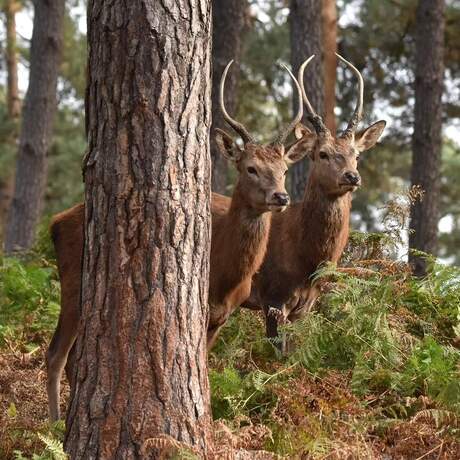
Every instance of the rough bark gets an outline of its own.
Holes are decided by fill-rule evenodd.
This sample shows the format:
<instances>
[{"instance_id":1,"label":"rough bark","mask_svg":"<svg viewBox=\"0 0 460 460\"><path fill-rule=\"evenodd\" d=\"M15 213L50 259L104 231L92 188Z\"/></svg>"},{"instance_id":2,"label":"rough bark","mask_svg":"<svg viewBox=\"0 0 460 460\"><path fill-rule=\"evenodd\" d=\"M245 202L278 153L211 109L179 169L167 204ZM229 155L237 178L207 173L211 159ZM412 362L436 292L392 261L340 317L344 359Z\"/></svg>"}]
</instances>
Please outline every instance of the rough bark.
<instances>
[{"instance_id":1,"label":"rough bark","mask_svg":"<svg viewBox=\"0 0 460 460\"><path fill-rule=\"evenodd\" d=\"M209 1L169 2L154 0L111 1L93 0L88 3L89 78L86 102L89 150L85 162L85 248L83 260L81 315L82 319L76 344L74 387L67 416L65 449L72 459L102 458L107 459L159 458L166 447L179 443L190 446L199 456L206 457L210 449L210 417L206 355L206 337L210 228L210 160L208 139L210 123L210 44L211 10Z\"/></svg>"},{"instance_id":2,"label":"rough bark","mask_svg":"<svg viewBox=\"0 0 460 460\"><path fill-rule=\"evenodd\" d=\"M37 224L41 214L47 175L47 165L46 156L52 133L53 120L56 109L56 89L59 63L62 46L62 32L64 13L64 0L49 1L45 0L36 0L34 4L34 21L30 55L30 71L29 84L24 103L22 124L20 133L18 157L16 169L14 194L8 218L5 242L5 252L9 253L30 248L33 243Z\"/></svg>"},{"instance_id":3,"label":"rough bark","mask_svg":"<svg viewBox=\"0 0 460 460\"><path fill-rule=\"evenodd\" d=\"M335 0L322 0L322 41L324 53L324 60L323 64L324 68L324 120L326 125L333 135L335 135L336 129L336 118L334 112L336 102L335 91L336 81L337 59L335 53L337 50L337 12Z\"/></svg>"},{"instance_id":4,"label":"rough bark","mask_svg":"<svg viewBox=\"0 0 460 460\"><path fill-rule=\"evenodd\" d=\"M245 27L248 5L247 0L213 0L213 30L212 61L213 66L212 75L212 126L210 139L212 163L212 190L222 194L226 194L228 163L219 152L214 133L216 128L227 129L226 124L219 106L219 85L224 68L232 58L238 64L233 66L231 72L227 75L226 86L225 102L228 113L235 115L236 111L239 75L239 63L242 47L242 35Z\"/></svg>"},{"instance_id":5,"label":"rough bark","mask_svg":"<svg viewBox=\"0 0 460 460\"><path fill-rule=\"evenodd\" d=\"M309 65L305 73L305 88L309 99L316 112L321 115L323 114L323 96L324 92L323 85L322 50L322 35L321 31L322 25L322 16L321 0L290 0L290 14L289 19L290 23L291 65L296 75L300 64L313 53L317 56ZM293 165L290 171L290 190L291 196L296 202L302 198L307 180L308 166L308 160L305 159ZM308 124L305 116L304 123ZM297 100L294 105L297 106Z\"/></svg>"},{"instance_id":6,"label":"rough bark","mask_svg":"<svg viewBox=\"0 0 460 460\"><path fill-rule=\"evenodd\" d=\"M7 75L7 104L8 116L13 119L19 117L20 113L20 101L18 87L18 77L17 66L18 64L16 38L16 28L15 15L19 8L19 7L15 0L6 0L4 6L4 12L6 21L6 53Z\"/></svg>"},{"instance_id":7,"label":"rough bark","mask_svg":"<svg viewBox=\"0 0 460 460\"><path fill-rule=\"evenodd\" d=\"M414 204L411 210L411 228L412 232L409 237L409 245L411 249L416 249L435 254L437 249L440 191L440 167L442 140L442 101L444 66L443 62L444 42L444 0L420 0L416 11L416 45L414 130L412 142L412 164L411 179L412 185L418 185L426 192L422 200ZM408 257L416 275L423 275L426 270L426 264L423 259L412 254Z\"/></svg>"}]
</instances>

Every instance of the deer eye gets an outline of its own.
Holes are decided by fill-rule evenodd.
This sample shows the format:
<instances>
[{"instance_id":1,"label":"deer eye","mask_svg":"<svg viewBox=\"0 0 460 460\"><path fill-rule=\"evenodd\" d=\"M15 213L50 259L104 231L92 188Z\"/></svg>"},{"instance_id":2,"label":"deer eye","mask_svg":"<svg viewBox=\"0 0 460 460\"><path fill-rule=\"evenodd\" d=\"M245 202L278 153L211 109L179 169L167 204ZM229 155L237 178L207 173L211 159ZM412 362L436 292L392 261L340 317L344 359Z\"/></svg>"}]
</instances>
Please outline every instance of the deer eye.
<instances>
[{"instance_id":1,"label":"deer eye","mask_svg":"<svg viewBox=\"0 0 460 460\"><path fill-rule=\"evenodd\" d=\"M257 170L253 167L248 167L247 170L248 173L253 175L258 176Z\"/></svg>"},{"instance_id":2,"label":"deer eye","mask_svg":"<svg viewBox=\"0 0 460 460\"><path fill-rule=\"evenodd\" d=\"M359 161L360 159L360 154L357 154L356 156L356 160Z\"/></svg>"},{"instance_id":3,"label":"deer eye","mask_svg":"<svg viewBox=\"0 0 460 460\"><path fill-rule=\"evenodd\" d=\"M329 159L329 157L328 153L324 151L320 151L319 155L320 159Z\"/></svg>"}]
</instances>

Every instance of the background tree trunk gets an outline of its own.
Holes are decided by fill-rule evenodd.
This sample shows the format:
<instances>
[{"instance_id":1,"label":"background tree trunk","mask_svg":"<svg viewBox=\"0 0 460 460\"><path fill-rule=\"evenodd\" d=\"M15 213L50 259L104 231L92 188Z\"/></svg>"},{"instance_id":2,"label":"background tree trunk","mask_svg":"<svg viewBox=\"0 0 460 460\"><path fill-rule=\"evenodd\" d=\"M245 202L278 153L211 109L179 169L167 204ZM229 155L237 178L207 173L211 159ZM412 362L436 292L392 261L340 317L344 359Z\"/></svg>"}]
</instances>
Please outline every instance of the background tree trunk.
<instances>
[{"instance_id":1,"label":"background tree trunk","mask_svg":"<svg viewBox=\"0 0 460 460\"><path fill-rule=\"evenodd\" d=\"M210 448L210 416L206 353L206 339L210 228L210 157L209 153L211 10L209 1L197 0L174 4L172 11L159 0L114 1L92 0L88 5L89 76L87 93L88 151L84 169L85 182L86 228L82 286L82 322L76 345L75 387L68 412L65 448L72 459L103 458L117 459L138 458L159 458L163 446L179 441L192 447L199 456L206 456Z\"/></svg>"},{"instance_id":2,"label":"background tree trunk","mask_svg":"<svg viewBox=\"0 0 460 460\"><path fill-rule=\"evenodd\" d=\"M15 0L5 0L4 11L6 22L6 50L7 72L7 104L8 116L13 119L19 117L20 113L20 101L18 87L18 74L17 69L18 61L17 56L16 33L16 28L15 15L19 7Z\"/></svg>"},{"instance_id":3,"label":"background tree trunk","mask_svg":"<svg viewBox=\"0 0 460 460\"><path fill-rule=\"evenodd\" d=\"M16 169L14 194L8 218L5 242L5 253L11 253L16 250L29 249L33 243L37 224L41 213L47 175L47 167L46 156L52 132L53 121L56 108L56 88L60 54L62 49L64 8L64 0L49 1L45 0L37 0L33 3L35 7L33 31L30 56L30 71L29 84L23 109L23 116Z\"/></svg>"},{"instance_id":4,"label":"background tree trunk","mask_svg":"<svg viewBox=\"0 0 460 460\"><path fill-rule=\"evenodd\" d=\"M222 194L226 192L228 168L226 159L219 153L215 138L215 128L228 129L219 107L219 85L224 68L232 58L236 61L228 75L226 82L226 89L225 100L227 111L235 116L237 104L239 73L239 61L241 57L242 45L242 37L248 12L248 5L247 0L213 0L213 35L212 58L213 67L212 74L212 125L210 141L212 164L212 190Z\"/></svg>"},{"instance_id":5,"label":"background tree trunk","mask_svg":"<svg viewBox=\"0 0 460 460\"><path fill-rule=\"evenodd\" d=\"M20 113L21 106L18 87L18 71L17 67L18 61L17 53L15 16L19 8L19 4L12 0L4 0L3 7L3 12L5 17L6 33L6 60L7 82L7 92L6 96L7 102L7 112L8 118L11 123L11 136L6 140L16 147L18 120ZM12 199L14 187L14 175L0 178L0 241L2 241L4 233L7 213Z\"/></svg>"},{"instance_id":6,"label":"background tree trunk","mask_svg":"<svg viewBox=\"0 0 460 460\"><path fill-rule=\"evenodd\" d=\"M335 53L337 50L337 12L335 0L322 0L322 41L324 53L324 105L325 123L333 135L336 131L336 118L334 112L336 103L335 90L336 82L337 60Z\"/></svg>"},{"instance_id":7,"label":"background tree trunk","mask_svg":"<svg viewBox=\"0 0 460 460\"><path fill-rule=\"evenodd\" d=\"M316 54L316 58L308 65L305 75L305 88L311 104L318 114L323 114L323 81L322 56L322 36L321 32L322 24L322 4L321 0L290 0L290 24L291 62L295 75L297 75L298 69L303 61L312 54ZM308 160L305 159L293 165L290 171L290 193L294 201L298 201L302 198L307 179L308 165ZM304 123L308 124L305 116Z\"/></svg>"},{"instance_id":8,"label":"background tree trunk","mask_svg":"<svg viewBox=\"0 0 460 460\"><path fill-rule=\"evenodd\" d=\"M440 191L440 166L442 142L442 99L444 67L443 63L444 43L444 0L420 0L417 8L416 21L415 107L411 180L412 185L419 185L425 192L423 200L414 204L411 210L411 222L410 227L413 231L409 237L409 245L411 249L416 249L435 254L437 249ZM410 254L409 259L416 275L423 275L426 270L426 265L423 259Z\"/></svg>"}]
</instances>

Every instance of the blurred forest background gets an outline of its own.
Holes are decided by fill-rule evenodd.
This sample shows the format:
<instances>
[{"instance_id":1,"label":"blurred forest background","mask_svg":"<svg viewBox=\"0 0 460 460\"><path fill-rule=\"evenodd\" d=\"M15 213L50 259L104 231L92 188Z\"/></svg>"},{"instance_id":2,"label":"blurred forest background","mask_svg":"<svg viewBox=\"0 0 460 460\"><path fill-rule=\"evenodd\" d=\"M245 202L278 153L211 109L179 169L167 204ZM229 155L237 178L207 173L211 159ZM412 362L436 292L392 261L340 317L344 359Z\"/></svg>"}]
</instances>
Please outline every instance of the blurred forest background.
<instances>
[{"instance_id":1,"label":"blurred forest background","mask_svg":"<svg viewBox=\"0 0 460 460\"><path fill-rule=\"evenodd\" d=\"M216 438L220 447L270 451L285 458L457 459L460 446L460 180L460 0L445 0L443 59L429 60L436 45L429 35L424 43L423 13L442 0L214 0L213 87L219 81L223 68L232 57L237 61L227 80L226 108L260 140L271 141L279 126L292 118L291 81L275 62L290 63L294 69L310 54L316 54L304 82L315 109L325 115L327 126L341 130L354 109L358 85L349 72L332 58L334 48L361 71L365 81L363 127L382 118L388 123L380 144L360 157L363 186L354 194L352 222L355 231L343 259L343 271L327 265L316 274L326 285L317 309L301 321L284 327L293 345L293 352L283 357L265 337L261 316L245 311L233 314L209 357L209 377ZM28 117L52 127L45 161L37 169L25 167L21 180L34 186L31 233L26 253L0 257L0 458L46 460L66 458L62 448L64 423L48 424L44 355L59 314L60 286L48 227L51 216L83 200L82 163L85 154L86 16L87 1L0 0L0 241L4 241L14 189L15 170L21 148L20 137L35 134L24 124L29 71L36 68L34 94L54 94L50 73L39 66L46 60L38 47L30 49L32 34L51 26L49 8L60 5L54 20L63 21L62 58L57 71L57 111L53 119L49 104ZM440 188L438 209L431 213L439 227L438 261L429 257L426 278L413 277L409 266L394 255L407 256L413 136L418 75L436 61L443 80L442 108L436 111L442 123L440 156L435 146L430 164L419 159L420 172ZM230 195L236 172L217 156L212 131L213 189ZM293 167L287 181L293 199L300 199L308 167L307 161ZM223 123L213 90L213 124L219 127ZM422 109L425 127L435 114ZM34 9L40 13L34 29ZM439 166L441 177L431 173ZM25 212L16 202L16 213ZM69 396L65 386L63 400Z\"/></svg>"},{"instance_id":2,"label":"blurred forest background","mask_svg":"<svg viewBox=\"0 0 460 460\"><path fill-rule=\"evenodd\" d=\"M381 146L363 156L360 168L364 186L356 193L353 206L353 228L368 231L381 229L382 205L410 185L411 141L413 127L416 0L343 0L337 2L337 50L363 72L365 83L365 124L384 118L388 123ZM291 52L288 2L281 0L248 1L233 20L233 34L238 34L241 69L238 83L235 75L229 106L260 140L270 140L278 125L289 119L292 108L289 97L291 85L285 74L274 63L291 61ZM85 149L84 106L86 51L85 19L86 7L85 1L66 1L64 24L63 56L58 79L58 112L55 119L48 157L49 163L42 223L46 226L50 216L82 200L83 186L81 172L81 163ZM448 263L460 263L460 166L460 27L460 6L457 0L446 1L445 55L445 90L443 96L443 132L439 256ZM0 26L0 221L4 230L7 210L13 193L13 181L20 121L20 107L27 87L33 15L32 2L15 0L4 1L5 5L11 4L16 16L16 42L14 46L19 86L17 108L8 111L7 88L8 66L8 43L5 17ZM356 95L356 84L341 66L337 66L336 111L338 129L352 111ZM311 99L321 112L324 84L320 70L306 77ZM214 182L214 189L229 193L232 182L232 171L223 166L223 170ZM327 33L323 33L323 41L309 40L310 51L320 55L326 45ZM215 46L225 46L225 33L214 37ZM215 62L216 78L220 78L221 69L228 59L223 62ZM214 13L224 30L226 18L219 18L219 6ZM314 16L302 20L321 21L321 11ZM228 34L227 46L233 47L232 36ZM246 2L229 2L243 6Z\"/></svg>"}]
</instances>

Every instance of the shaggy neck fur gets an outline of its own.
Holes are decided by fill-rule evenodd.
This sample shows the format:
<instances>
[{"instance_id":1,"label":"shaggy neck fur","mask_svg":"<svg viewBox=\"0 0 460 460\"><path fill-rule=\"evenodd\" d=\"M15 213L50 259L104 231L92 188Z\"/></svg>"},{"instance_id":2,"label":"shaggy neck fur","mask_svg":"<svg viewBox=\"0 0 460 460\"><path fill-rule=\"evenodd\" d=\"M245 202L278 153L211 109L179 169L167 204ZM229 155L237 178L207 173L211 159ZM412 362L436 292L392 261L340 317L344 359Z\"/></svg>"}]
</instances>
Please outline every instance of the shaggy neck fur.
<instances>
[{"instance_id":1,"label":"shaggy neck fur","mask_svg":"<svg viewBox=\"0 0 460 460\"><path fill-rule=\"evenodd\" d=\"M238 183L232 197L232 201L227 214L223 215L216 226L213 220L213 234L211 252L211 301L221 303L230 291L236 287L247 278L252 276L260 266L263 260L266 250L270 228L271 215L268 211L263 213L253 208L247 201ZM219 279L216 278L219 273Z\"/></svg>"},{"instance_id":2,"label":"shaggy neck fur","mask_svg":"<svg viewBox=\"0 0 460 460\"><path fill-rule=\"evenodd\" d=\"M348 238L351 201L351 193L347 192L343 195L327 195L319 183L310 175L306 188L299 216L299 235L302 241L298 247L302 248L302 257L315 267L325 261L337 261L340 257Z\"/></svg>"}]
</instances>

